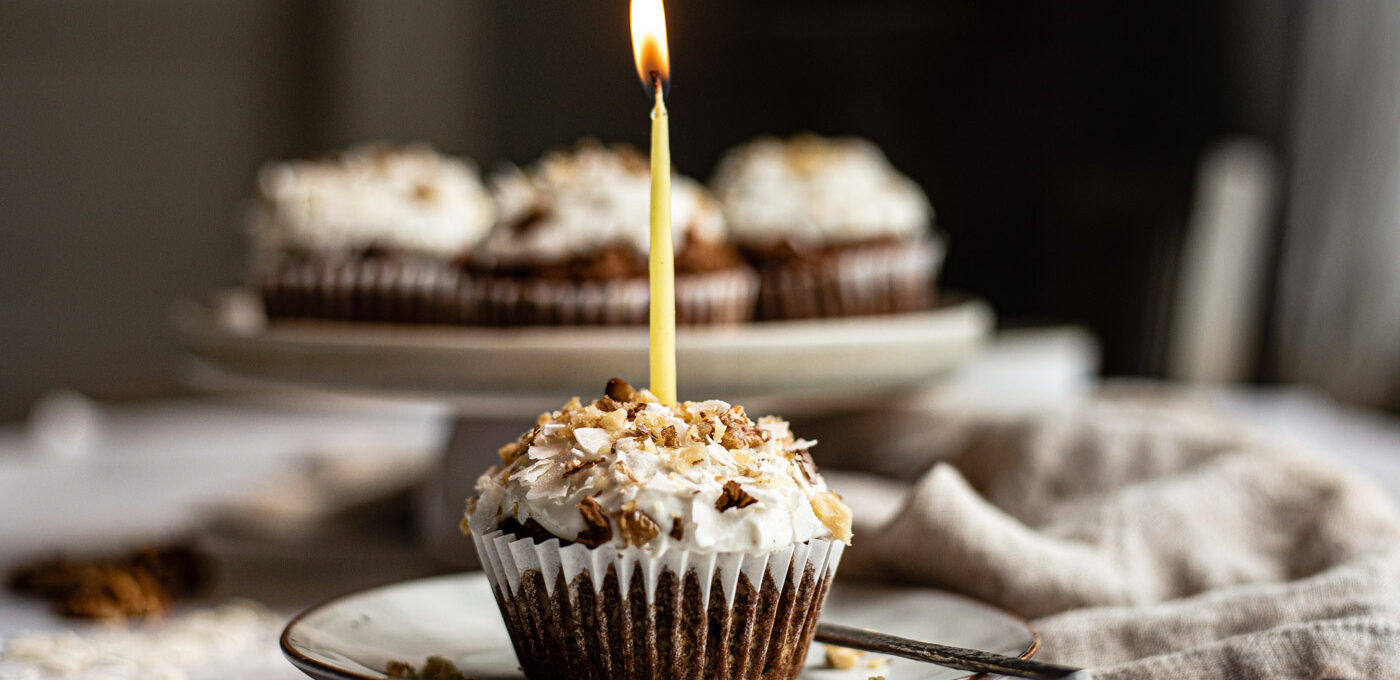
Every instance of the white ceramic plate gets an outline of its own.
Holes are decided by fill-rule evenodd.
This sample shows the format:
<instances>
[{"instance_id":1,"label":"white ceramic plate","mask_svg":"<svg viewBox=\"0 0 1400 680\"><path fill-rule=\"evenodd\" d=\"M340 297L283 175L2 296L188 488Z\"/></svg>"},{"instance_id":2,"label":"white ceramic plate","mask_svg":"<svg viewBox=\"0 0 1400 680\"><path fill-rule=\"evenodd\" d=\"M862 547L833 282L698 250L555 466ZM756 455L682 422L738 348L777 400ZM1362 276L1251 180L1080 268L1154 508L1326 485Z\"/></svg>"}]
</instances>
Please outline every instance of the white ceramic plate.
<instances>
[{"instance_id":1,"label":"white ceramic plate","mask_svg":"<svg viewBox=\"0 0 1400 680\"><path fill-rule=\"evenodd\" d=\"M478 572L407 581L342 597L312 608L291 621L280 640L286 658L311 677L326 680L379 680L388 661L405 661L418 666L431 654L449 658L469 677L480 680L523 679L486 578ZM1029 658L1038 644L1037 636L1023 620L984 604L937 590L838 582L832 589L823 620L876 629L902 636ZM879 668L858 667L843 672L824 668L824 652L815 644L802 678L810 680L860 680L881 675L890 680L948 680L965 677L965 673L896 658Z\"/></svg>"},{"instance_id":2,"label":"white ceramic plate","mask_svg":"<svg viewBox=\"0 0 1400 680\"><path fill-rule=\"evenodd\" d=\"M549 398L598 392L609 377L619 376L642 382L647 374L648 331L641 327L528 327L512 328L403 326L331 321L283 321L267 324L252 293L241 291L204 303L186 302L178 308L175 321L186 346L208 365L231 374L335 388L353 388L428 396L486 395ZM979 299L949 297L942 306L925 312L845 319L755 323L726 328L682 328L677 336L678 370L684 398L745 397L808 392L846 393L921 383L960 364L982 344L994 324L991 309Z\"/></svg>"}]
</instances>

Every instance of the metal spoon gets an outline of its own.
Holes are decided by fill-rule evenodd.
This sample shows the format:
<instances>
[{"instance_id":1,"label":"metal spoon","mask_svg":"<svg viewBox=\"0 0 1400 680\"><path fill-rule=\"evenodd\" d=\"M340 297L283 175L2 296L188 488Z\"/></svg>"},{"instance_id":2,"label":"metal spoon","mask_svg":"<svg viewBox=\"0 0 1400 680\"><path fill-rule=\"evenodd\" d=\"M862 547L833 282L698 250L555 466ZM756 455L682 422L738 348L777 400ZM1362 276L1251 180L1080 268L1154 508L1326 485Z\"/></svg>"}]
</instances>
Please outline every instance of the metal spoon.
<instances>
[{"instance_id":1,"label":"metal spoon","mask_svg":"<svg viewBox=\"0 0 1400 680\"><path fill-rule=\"evenodd\" d=\"M1088 680L1092 677L1090 671L976 650L907 639L871 630L820 622L814 639L825 644L886 654L965 671L1037 680Z\"/></svg>"}]
</instances>

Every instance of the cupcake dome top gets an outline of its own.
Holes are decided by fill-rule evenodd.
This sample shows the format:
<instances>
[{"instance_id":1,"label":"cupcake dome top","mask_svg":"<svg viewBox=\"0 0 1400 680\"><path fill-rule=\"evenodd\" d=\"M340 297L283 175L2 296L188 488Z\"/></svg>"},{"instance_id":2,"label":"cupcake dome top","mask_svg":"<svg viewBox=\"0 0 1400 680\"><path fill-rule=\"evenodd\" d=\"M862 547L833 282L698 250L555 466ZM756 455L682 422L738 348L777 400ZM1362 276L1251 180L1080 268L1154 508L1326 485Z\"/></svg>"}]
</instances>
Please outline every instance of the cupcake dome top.
<instances>
[{"instance_id":1,"label":"cupcake dome top","mask_svg":"<svg viewBox=\"0 0 1400 680\"><path fill-rule=\"evenodd\" d=\"M451 257L465 254L487 233L495 219L495 207L475 167L466 160L444 156L423 145L398 146L370 145L356 147L328 159L271 163L261 168L258 178L258 206L252 223L255 246L265 249L302 249L318 252L350 252L377 248Z\"/></svg>"},{"instance_id":2,"label":"cupcake dome top","mask_svg":"<svg viewBox=\"0 0 1400 680\"><path fill-rule=\"evenodd\" d=\"M564 262L577 257L585 257L602 248L624 246L644 258L650 243L650 172L648 160L633 148L621 145L609 148L593 140L582 140L571 149L552 151L525 171L512 167L491 178L501 214L500 222L479 248L474 260L486 266L504 267ZM673 175L671 200L674 246L679 253L690 238L718 244L726 240L727 226L718 204L698 182L680 175Z\"/></svg>"},{"instance_id":3,"label":"cupcake dome top","mask_svg":"<svg viewBox=\"0 0 1400 680\"><path fill-rule=\"evenodd\" d=\"M614 378L605 396L587 405L575 398L560 410L542 415L535 428L499 451L504 463L488 470L477 482L478 497L469 500L464 526L478 535L501 529L542 539L554 537L591 546L643 546L659 551L675 548L706 552L767 552L823 537L850 543L851 513L836 494L828 489L807 451L815 442L794 438L786 421L771 416L752 421L741 407L717 400L664 405L651 394Z\"/></svg>"},{"instance_id":4,"label":"cupcake dome top","mask_svg":"<svg viewBox=\"0 0 1400 680\"><path fill-rule=\"evenodd\" d=\"M932 208L922 188L892 167L883 153L871 141L855 138L827 138L805 133L786 140L769 137L759 138L726 152L711 183L724 208L736 241L763 246L784 241L803 247L890 238L915 238L927 231L932 218Z\"/></svg>"}]
</instances>

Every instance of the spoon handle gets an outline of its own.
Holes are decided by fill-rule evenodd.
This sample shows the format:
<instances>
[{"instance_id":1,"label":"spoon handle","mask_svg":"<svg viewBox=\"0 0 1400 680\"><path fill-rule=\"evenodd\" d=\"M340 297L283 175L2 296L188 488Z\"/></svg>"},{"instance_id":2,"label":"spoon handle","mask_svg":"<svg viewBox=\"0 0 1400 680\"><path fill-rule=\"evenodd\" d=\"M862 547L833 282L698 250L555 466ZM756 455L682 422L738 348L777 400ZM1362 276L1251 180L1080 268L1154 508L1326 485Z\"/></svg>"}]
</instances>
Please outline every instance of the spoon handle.
<instances>
[{"instance_id":1,"label":"spoon handle","mask_svg":"<svg viewBox=\"0 0 1400 680\"><path fill-rule=\"evenodd\" d=\"M1079 669L982 651L913 640L870 630L820 622L814 639L826 644L886 654L966 671L1037 680L1060 680L1064 679L1083 680L1091 677L1088 671Z\"/></svg>"}]
</instances>

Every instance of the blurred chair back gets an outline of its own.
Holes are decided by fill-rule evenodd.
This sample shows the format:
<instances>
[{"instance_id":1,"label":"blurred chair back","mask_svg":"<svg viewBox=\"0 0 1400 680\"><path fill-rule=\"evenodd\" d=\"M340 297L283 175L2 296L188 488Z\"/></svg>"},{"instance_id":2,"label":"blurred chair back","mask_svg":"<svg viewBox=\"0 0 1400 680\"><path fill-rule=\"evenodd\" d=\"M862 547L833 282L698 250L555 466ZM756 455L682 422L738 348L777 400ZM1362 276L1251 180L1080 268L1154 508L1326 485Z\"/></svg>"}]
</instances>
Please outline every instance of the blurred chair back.
<instances>
[{"instance_id":1,"label":"blurred chair back","mask_svg":"<svg viewBox=\"0 0 1400 680\"><path fill-rule=\"evenodd\" d=\"M1244 382L1254 377L1261 323L1267 301L1264 294L1278 198L1278 172L1275 157L1263 143L1247 138L1234 138L1215 145L1204 157L1198 177L1193 209L1185 239L1172 313L1166 370L1169 378L1193 383L1216 384Z\"/></svg>"}]
</instances>

